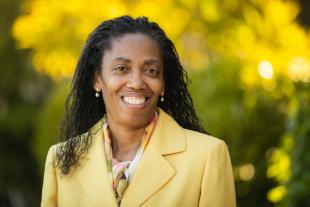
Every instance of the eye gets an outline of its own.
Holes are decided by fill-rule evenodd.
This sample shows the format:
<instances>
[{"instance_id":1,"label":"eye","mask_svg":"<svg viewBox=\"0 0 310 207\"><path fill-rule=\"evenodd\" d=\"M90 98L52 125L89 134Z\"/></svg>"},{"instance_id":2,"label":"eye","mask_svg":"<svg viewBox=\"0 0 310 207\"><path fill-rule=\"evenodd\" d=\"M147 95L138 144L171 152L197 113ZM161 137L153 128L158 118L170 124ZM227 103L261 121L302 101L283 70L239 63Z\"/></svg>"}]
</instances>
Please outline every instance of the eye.
<instances>
[{"instance_id":1,"label":"eye","mask_svg":"<svg viewBox=\"0 0 310 207\"><path fill-rule=\"evenodd\" d=\"M124 66L118 66L120 65L116 66L113 68L114 71L119 72L123 72L127 71L127 68Z\"/></svg>"},{"instance_id":2,"label":"eye","mask_svg":"<svg viewBox=\"0 0 310 207\"><path fill-rule=\"evenodd\" d=\"M154 76L158 76L159 74L159 70L157 68L153 67L150 67L146 69L146 72L151 75Z\"/></svg>"}]
</instances>

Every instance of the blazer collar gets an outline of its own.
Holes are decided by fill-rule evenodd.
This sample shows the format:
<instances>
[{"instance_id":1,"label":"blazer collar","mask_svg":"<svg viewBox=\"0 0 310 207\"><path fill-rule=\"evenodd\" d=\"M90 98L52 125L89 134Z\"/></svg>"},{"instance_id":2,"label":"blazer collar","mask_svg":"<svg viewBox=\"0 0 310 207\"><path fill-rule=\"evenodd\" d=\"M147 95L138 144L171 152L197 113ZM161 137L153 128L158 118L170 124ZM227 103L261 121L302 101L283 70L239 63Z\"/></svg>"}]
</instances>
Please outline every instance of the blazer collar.
<instances>
[{"instance_id":1,"label":"blazer collar","mask_svg":"<svg viewBox=\"0 0 310 207\"><path fill-rule=\"evenodd\" d=\"M172 179L176 172L171 164L163 157L166 155L182 152L186 149L186 142L184 130L167 114L163 110L159 109L159 115L158 120L151 137L149 143L144 152L123 198L121 206L139 206L142 204L168 182ZM102 124L103 124L101 119L90 131L93 137L92 140L92 144L88 152L83 159L80 166L77 171L77 177L79 182L91 201L95 206L99 206L104 203L108 206L117 206L116 200L114 194L108 175L107 165L103 139Z\"/></svg>"},{"instance_id":2,"label":"blazer collar","mask_svg":"<svg viewBox=\"0 0 310 207\"><path fill-rule=\"evenodd\" d=\"M184 151L186 147L186 142L184 129L171 117L161 109L159 107L159 115L157 124L154 130L149 144L155 147L161 155L166 155Z\"/></svg>"},{"instance_id":3,"label":"blazer collar","mask_svg":"<svg viewBox=\"0 0 310 207\"><path fill-rule=\"evenodd\" d=\"M77 168L76 175L77 179L84 191L87 195L90 201L93 206L102 206L103 202L106 206L117 207L117 202L115 198L113 190L109 179L108 172L106 157L104 149L103 134L102 126L103 124L102 118L87 134L91 134L92 138L92 142L88 152L81 160L80 166Z\"/></svg>"},{"instance_id":4,"label":"blazer collar","mask_svg":"<svg viewBox=\"0 0 310 207\"><path fill-rule=\"evenodd\" d=\"M159 109L159 115L158 120L148 145L139 163L135 172L122 201L122 206L140 206L146 201L155 193L172 179L176 172L172 165L165 159L164 155L182 152L186 149L186 142L184 129L181 127L167 114L163 110Z\"/></svg>"}]
</instances>

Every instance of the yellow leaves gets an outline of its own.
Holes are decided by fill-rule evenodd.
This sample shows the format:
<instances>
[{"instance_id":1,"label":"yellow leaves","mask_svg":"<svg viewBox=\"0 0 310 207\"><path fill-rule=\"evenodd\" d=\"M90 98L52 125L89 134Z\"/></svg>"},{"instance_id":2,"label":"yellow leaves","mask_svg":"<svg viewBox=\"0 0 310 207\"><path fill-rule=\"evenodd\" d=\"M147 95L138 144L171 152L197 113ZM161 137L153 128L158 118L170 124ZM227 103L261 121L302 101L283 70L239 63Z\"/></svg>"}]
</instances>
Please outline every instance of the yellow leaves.
<instances>
[{"instance_id":1,"label":"yellow leaves","mask_svg":"<svg viewBox=\"0 0 310 207\"><path fill-rule=\"evenodd\" d=\"M281 148L276 148L271 150L270 157L268 157L270 164L268 167L267 172L267 177L272 178L273 178L278 181L281 185L278 186L270 190L267 195L267 199L272 202L278 202L282 200L286 194L286 189L284 185L281 184L283 184L288 181L291 175L291 169L290 171L291 161L290 156L289 154L292 149L294 145L294 140L291 134L286 133L282 138L282 141Z\"/></svg>"},{"instance_id":2,"label":"yellow leaves","mask_svg":"<svg viewBox=\"0 0 310 207\"><path fill-rule=\"evenodd\" d=\"M236 44L233 46L235 54L239 56L247 64L256 64L264 60L271 60L272 66L273 76L280 74L288 77L295 81L300 80L305 82L309 80L309 67L307 61L309 54L309 40L305 31L297 24L294 21L299 11L298 7L294 2L277 0L268 1L252 0L258 6L257 8L246 6L243 11L246 23L237 27ZM270 85L264 88L273 88L271 83L262 80L263 86ZM261 68L259 69L261 77L265 77L266 72L267 71ZM254 80L250 81L252 79L247 77L248 86L253 85ZM294 56L304 56L303 62L301 59L296 60Z\"/></svg>"},{"instance_id":3,"label":"yellow leaves","mask_svg":"<svg viewBox=\"0 0 310 207\"><path fill-rule=\"evenodd\" d=\"M158 17L158 11L159 13L162 6L162 5L157 3L154 1L143 1L136 4L133 4L129 5L131 14L135 14L137 16L144 16L147 14L148 17L151 18L156 19L154 18ZM163 7L162 9L164 9Z\"/></svg>"},{"instance_id":4,"label":"yellow leaves","mask_svg":"<svg viewBox=\"0 0 310 207\"><path fill-rule=\"evenodd\" d=\"M274 74L274 70L273 66L269 61L265 60L261 60L255 64L251 63L246 64L242 69L240 75L241 83L244 90L250 90L253 88L263 87L265 89L269 91L272 91L275 87L275 81L273 78Z\"/></svg>"},{"instance_id":5,"label":"yellow leaves","mask_svg":"<svg viewBox=\"0 0 310 207\"><path fill-rule=\"evenodd\" d=\"M105 18L111 18L126 13L126 8L121 2L117 1L107 2L109 1L95 0L86 1L80 0L57 1L41 0L38 0L29 2L28 13L18 18L15 23L12 32L16 39L18 39L19 47L24 48L32 48L34 52L33 59L34 66L39 70L50 75L55 79L71 76L73 73L80 49L87 36L94 27Z\"/></svg>"},{"instance_id":6,"label":"yellow leaves","mask_svg":"<svg viewBox=\"0 0 310 207\"><path fill-rule=\"evenodd\" d=\"M181 35L182 32L185 31L185 30L190 18L191 17L189 12L184 9L178 8L180 9L176 9L172 10L170 19L173 20L174 23L172 25L170 21L165 21L161 24L167 28L167 32L171 38L177 38L177 36Z\"/></svg>"},{"instance_id":7,"label":"yellow leaves","mask_svg":"<svg viewBox=\"0 0 310 207\"><path fill-rule=\"evenodd\" d=\"M123 15L127 13L127 9L126 5L122 2L116 1L108 1L101 9L102 13L106 15L104 16L108 19L116 17ZM102 8L105 8L105 10L103 13L103 9ZM98 8L100 8L99 6Z\"/></svg>"},{"instance_id":8,"label":"yellow leaves","mask_svg":"<svg viewBox=\"0 0 310 207\"><path fill-rule=\"evenodd\" d=\"M257 32L257 31L261 31L265 26L265 25L262 14L261 15L257 9L258 8L247 6L246 5L242 11L246 22L248 26L249 26Z\"/></svg>"},{"instance_id":9,"label":"yellow leaves","mask_svg":"<svg viewBox=\"0 0 310 207\"><path fill-rule=\"evenodd\" d=\"M206 68L209 63L209 54L223 55L238 58L243 61L244 67L241 72L242 83L246 87L262 86L269 90L274 87L273 82L265 79L261 69L257 70L261 61L267 60L272 64L273 78L280 74L288 77L295 81L309 81L309 72L310 42L309 35L294 21L299 11L298 7L294 2L278 0L265 1L261 0L252 0L251 4L242 4L236 0L219 1L215 0L201 1L181 0L177 1L167 0L141 1L137 0L133 1L117 0L113 1L105 0L69 0L65 1L33 0L28 2L25 14L19 17L15 23L11 34L18 40L19 48L29 48L33 49L34 64L37 69L51 75L55 79L72 75L73 70L82 46L90 32L103 20L127 14L134 16L147 16L161 26L176 45L183 62L187 68ZM234 12L239 9L244 18L234 16ZM53 67L49 65L54 62Z\"/></svg>"},{"instance_id":10,"label":"yellow leaves","mask_svg":"<svg viewBox=\"0 0 310 207\"><path fill-rule=\"evenodd\" d=\"M81 20L88 18L91 19L96 18L94 19L103 18L112 18L123 15L127 13L127 8L124 2L123 1L115 0L111 1L103 0L91 0L87 1L79 0L69 0L64 2L60 1L54 1L61 3L61 11L66 14L72 16L80 17ZM86 15L88 16L83 16Z\"/></svg>"},{"instance_id":11,"label":"yellow leaves","mask_svg":"<svg viewBox=\"0 0 310 207\"><path fill-rule=\"evenodd\" d=\"M177 45L183 61L183 66L187 69L202 69L206 68L209 62L209 58L207 52L206 38L202 33L196 32L184 32L181 36L179 42L177 42L181 45ZM194 22L194 27L197 26Z\"/></svg>"},{"instance_id":12,"label":"yellow leaves","mask_svg":"<svg viewBox=\"0 0 310 207\"><path fill-rule=\"evenodd\" d=\"M294 144L293 137L289 134L285 134L282 138L283 142L282 140L281 148L278 148L272 149L271 156L269 157L269 161L271 164L268 168L267 172L267 176L270 178L274 178L278 181L280 182L284 182L288 180L290 175L290 160L289 151L293 148Z\"/></svg>"},{"instance_id":13,"label":"yellow leaves","mask_svg":"<svg viewBox=\"0 0 310 207\"><path fill-rule=\"evenodd\" d=\"M274 149L271 156L270 160L272 164L268 167L267 174L268 178L275 178L278 182L283 183L288 180L288 179L290 175L290 158L288 154L288 153L281 149ZM285 187L283 185L273 188L268 192L267 197L268 200L274 202L278 202L282 200L284 198L286 191Z\"/></svg>"},{"instance_id":14,"label":"yellow leaves","mask_svg":"<svg viewBox=\"0 0 310 207\"><path fill-rule=\"evenodd\" d=\"M280 0L268 0L270 1L262 0L251 0L251 2L257 7L255 8L260 8L260 12L262 16L264 22L272 25L272 27L277 28L283 26L288 25L294 22L298 14L300 9L296 2L291 0L286 1Z\"/></svg>"},{"instance_id":15,"label":"yellow leaves","mask_svg":"<svg viewBox=\"0 0 310 207\"><path fill-rule=\"evenodd\" d=\"M35 33L35 31L28 30L28 28L27 24L29 21L29 17L25 16L24 17L17 19L13 27L13 35L15 38L20 40L23 39L23 40L18 42L19 49L20 48L29 48L34 44L33 41L34 40L33 36Z\"/></svg>"},{"instance_id":16,"label":"yellow leaves","mask_svg":"<svg viewBox=\"0 0 310 207\"><path fill-rule=\"evenodd\" d=\"M274 178L279 181L282 182L287 181L290 175L290 158L287 152L282 149L274 149L271 156L270 161L272 163L268 168L267 172L267 176L270 178Z\"/></svg>"},{"instance_id":17,"label":"yellow leaves","mask_svg":"<svg viewBox=\"0 0 310 207\"><path fill-rule=\"evenodd\" d=\"M26 13L18 18L15 22L12 32L13 36L18 40L18 46L21 48L29 48L33 49L33 64L38 70L48 74L55 79L71 76L73 72L75 63L77 62L79 52L89 33L100 23L104 20L127 14L134 16L146 16L162 25L170 37L177 37L184 29L190 18L190 12L182 6L178 7L172 4L174 2L159 0L151 1L99 0L73 0L61 1L57 0L53 1L47 0L34 0L27 3Z\"/></svg>"},{"instance_id":18,"label":"yellow leaves","mask_svg":"<svg viewBox=\"0 0 310 207\"><path fill-rule=\"evenodd\" d=\"M238 43L240 44L244 44L246 46L251 46L254 42L255 44L256 37L254 32L251 28L246 25L241 25L237 28L236 33L236 34L238 38Z\"/></svg>"},{"instance_id":19,"label":"yellow leaves","mask_svg":"<svg viewBox=\"0 0 310 207\"><path fill-rule=\"evenodd\" d=\"M296 17L299 12L299 8L296 3L292 2L294 1L288 1L275 0L271 1L266 1L264 12L265 14L265 18L276 27L281 27L290 24L294 21Z\"/></svg>"},{"instance_id":20,"label":"yellow leaves","mask_svg":"<svg viewBox=\"0 0 310 207\"><path fill-rule=\"evenodd\" d=\"M184 31L184 28L187 24L190 18L190 12L186 9L179 7L175 5L170 1L164 2L159 0L155 1L143 1L137 4L128 4L129 10L129 14L136 17L141 16L147 16L150 20L158 23L164 30L169 37L173 39L180 35L181 32Z\"/></svg>"},{"instance_id":21,"label":"yellow leaves","mask_svg":"<svg viewBox=\"0 0 310 207\"><path fill-rule=\"evenodd\" d=\"M78 16L83 9L86 5L85 6L85 2L77 0L76 1L68 0L67 1L63 1L61 4L61 7L64 13L68 14L66 15ZM101 1L97 2L95 3L101 3L99 2ZM57 2L56 0L55 2ZM60 3L59 1L58 3ZM95 8L97 8L96 6Z\"/></svg>"},{"instance_id":22,"label":"yellow leaves","mask_svg":"<svg viewBox=\"0 0 310 207\"><path fill-rule=\"evenodd\" d=\"M286 192L286 188L282 185L279 186L274 188L268 192L267 197L268 200L275 203L281 201L284 197L285 196L287 191Z\"/></svg>"},{"instance_id":23,"label":"yellow leaves","mask_svg":"<svg viewBox=\"0 0 310 207\"><path fill-rule=\"evenodd\" d=\"M182 5L183 8L186 8L190 10L194 10L197 5L198 2L202 2L199 0L178 0Z\"/></svg>"},{"instance_id":24,"label":"yellow leaves","mask_svg":"<svg viewBox=\"0 0 310 207\"><path fill-rule=\"evenodd\" d=\"M309 49L310 48L308 35L301 26L294 24L292 24L285 27L282 27L279 31L279 43L282 45L283 49L289 49L290 53L295 55L296 56L306 55L309 57L310 52Z\"/></svg>"},{"instance_id":25,"label":"yellow leaves","mask_svg":"<svg viewBox=\"0 0 310 207\"><path fill-rule=\"evenodd\" d=\"M51 51L48 53L38 53L34 54L33 61L34 66L38 69L47 74L51 75L53 78L58 79L69 77L73 74L75 67L76 62L76 58L71 51L69 51L65 49L59 49Z\"/></svg>"},{"instance_id":26,"label":"yellow leaves","mask_svg":"<svg viewBox=\"0 0 310 207\"><path fill-rule=\"evenodd\" d=\"M203 17L207 22L214 23L218 21L220 19L221 15L219 4L217 1L218 0L210 0L206 1L200 1L200 10Z\"/></svg>"},{"instance_id":27,"label":"yellow leaves","mask_svg":"<svg viewBox=\"0 0 310 207\"><path fill-rule=\"evenodd\" d=\"M19 46L22 48L29 48L33 47L35 48L39 47L39 42L46 40L47 36L46 35L51 29L55 29L55 25L59 24L57 16L58 12L54 11L52 6L51 8L49 4L42 1L34 1L31 7L31 12L17 19L13 27L13 35L19 40Z\"/></svg>"},{"instance_id":28,"label":"yellow leaves","mask_svg":"<svg viewBox=\"0 0 310 207\"><path fill-rule=\"evenodd\" d=\"M293 57L290 61L288 65L288 74L291 79L295 81L299 81L308 82L310 81L310 60L304 57Z\"/></svg>"},{"instance_id":29,"label":"yellow leaves","mask_svg":"<svg viewBox=\"0 0 310 207\"><path fill-rule=\"evenodd\" d=\"M256 86L260 83L258 73L257 73L255 65L249 64L242 68L242 69L240 73L241 84L243 84L243 88L245 89L247 88L251 88Z\"/></svg>"}]
</instances>

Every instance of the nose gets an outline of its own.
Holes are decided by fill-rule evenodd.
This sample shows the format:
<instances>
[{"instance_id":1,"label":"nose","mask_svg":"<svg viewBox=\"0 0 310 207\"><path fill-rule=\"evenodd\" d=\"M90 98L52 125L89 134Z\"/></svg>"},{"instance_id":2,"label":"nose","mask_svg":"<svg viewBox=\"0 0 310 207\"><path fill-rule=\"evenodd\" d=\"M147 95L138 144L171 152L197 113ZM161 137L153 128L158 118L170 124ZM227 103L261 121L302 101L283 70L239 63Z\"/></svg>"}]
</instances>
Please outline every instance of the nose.
<instances>
[{"instance_id":1,"label":"nose","mask_svg":"<svg viewBox=\"0 0 310 207\"><path fill-rule=\"evenodd\" d=\"M145 88L145 84L142 78L142 74L139 72L133 72L132 74L131 72L130 78L128 82L128 87L129 87L136 90L144 89Z\"/></svg>"}]
</instances>

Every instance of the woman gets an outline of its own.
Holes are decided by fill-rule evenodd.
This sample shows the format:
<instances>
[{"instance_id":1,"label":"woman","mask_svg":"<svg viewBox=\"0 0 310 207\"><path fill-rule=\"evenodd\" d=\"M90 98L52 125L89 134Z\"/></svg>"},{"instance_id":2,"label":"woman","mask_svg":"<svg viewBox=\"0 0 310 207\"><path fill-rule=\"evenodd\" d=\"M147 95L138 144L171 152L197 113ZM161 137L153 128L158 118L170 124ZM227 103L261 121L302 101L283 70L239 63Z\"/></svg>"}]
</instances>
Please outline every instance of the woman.
<instances>
[{"instance_id":1,"label":"woman","mask_svg":"<svg viewBox=\"0 0 310 207\"><path fill-rule=\"evenodd\" d=\"M134 19L128 16L123 16L102 23L90 34L77 65L70 93L66 103L66 110L60 133L62 143L51 147L47 156L43 185L41 206L85 206L155 206L174 207L187 206L232 207L236 205L232 170L228 151L224 142L205 133L196 115L191 98L187 89L187 76L180 63L175 47L158 25L144 17Z\"/></svg>"}]
</instances>

